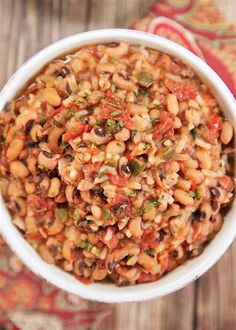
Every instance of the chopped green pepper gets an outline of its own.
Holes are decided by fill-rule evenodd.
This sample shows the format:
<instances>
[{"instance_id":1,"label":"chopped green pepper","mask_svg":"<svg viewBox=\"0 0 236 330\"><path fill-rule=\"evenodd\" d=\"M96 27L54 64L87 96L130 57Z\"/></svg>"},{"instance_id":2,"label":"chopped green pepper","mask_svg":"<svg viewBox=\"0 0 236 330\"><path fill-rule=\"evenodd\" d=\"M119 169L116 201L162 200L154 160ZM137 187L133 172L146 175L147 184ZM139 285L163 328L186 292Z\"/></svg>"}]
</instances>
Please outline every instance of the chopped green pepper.
<instances>
[{"instance_id":1,"label":"chopped green pepper","mask_svg":"<svg viewBox=\"0 0 236 330\"><path fill-rule=\"evenodd\" d=\"M128 166L130 169L131 174L135 175L136 176L140 175L143 171L144 170L144 166L137 160L135 159L133 159L128 162Z\"/></svg>"},{"instance_id":2,"label":"chopped green pepper","mask_svg":"<svg viewBox=\"0 0 236 330\"><path fill-rule=\"evenodd\" d=\"M175 153L175 150L173 146L171 146L164 148L164 150L162 152L162 157L166 160L170 159L171 158L172 158Z\"/></svg>"},{"instance_id":3,"label":"chopped green pepper","mask_svg":"<svg viewBox=\"0 0 236 330\"><path fill-rule=\"evenodd\" d=\"M143 87L148 88L152 85L153 81L153 77L151 73L144 72L140 72L140 74L139 72L137 76L138 82L138 84Z\"/></svg>"}]
</instances>

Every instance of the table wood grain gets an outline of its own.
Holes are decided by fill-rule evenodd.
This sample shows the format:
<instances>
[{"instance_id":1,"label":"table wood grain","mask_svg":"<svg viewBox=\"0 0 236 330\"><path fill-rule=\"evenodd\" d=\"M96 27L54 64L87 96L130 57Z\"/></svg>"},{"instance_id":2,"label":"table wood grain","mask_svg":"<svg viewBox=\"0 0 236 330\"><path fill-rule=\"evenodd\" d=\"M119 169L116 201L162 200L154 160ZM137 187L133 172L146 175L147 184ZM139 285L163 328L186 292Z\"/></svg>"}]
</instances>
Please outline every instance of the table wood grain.
<instances>
[{"instance_id":1,"label":"table wood grain","mask_svg":"<svg viewBox=\"0 0 236 330\"><path fill-rule=\"evenodd\" d=\"M134 20L140 17L154 0L0 0L0 89L16 68L17 68L32 55L52 42L69 35L94 28L119 27L127 27ZM236 244L235 242L227 252L215 266L199 279L185 288L175 293L162 298L140 303L121 304L112 306L114 311L113 316L105 327L109 330L228 330L236 330ZM229 19L236 22L236 0L217 0L216 2ZM88 306L94 304L88 301Z\"/></svg>"}]
</instances>

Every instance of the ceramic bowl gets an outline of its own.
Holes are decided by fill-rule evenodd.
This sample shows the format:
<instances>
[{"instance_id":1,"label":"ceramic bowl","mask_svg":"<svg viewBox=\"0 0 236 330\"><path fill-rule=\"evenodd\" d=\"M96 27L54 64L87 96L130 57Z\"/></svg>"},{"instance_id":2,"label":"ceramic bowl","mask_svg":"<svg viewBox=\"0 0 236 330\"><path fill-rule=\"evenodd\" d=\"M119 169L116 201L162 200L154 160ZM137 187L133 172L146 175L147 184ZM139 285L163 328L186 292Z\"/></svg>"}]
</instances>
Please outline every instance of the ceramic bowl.
<instances>
[{"instance_id":1,"label":"ceramic bowl","mask_svg":"<svg viewBox=\"0 0 236 330\"><path fill-rule=\"evenodd\" d=\"M55 266L45 263L37 253L23 237L12 223L11 218L1 197L0 204L0 212L1 216L0 225L0 230L4 238L10 247L14 252L24 263L24 264L36 274L57 287L87 299L105 302L118 302L141 301L166 295L183 287L195 280L213 266L216 262L223 254L232 242L236 233L236 205L234 201L229 211L225 217L223 227L213 240L209 243L201 255L188 261L183 265L174 270L155 282L126 287L118 287L113 284L109 284L95 283L90 285L86 285L77 280L76 278ZM13 99L17 94L25 85L45 64L64 53L69 53L79 47L95 43L102 43L114 41L125 41L132 44L138 44L153 48L174 56L187 63L191 66L203 81L209 86L224 112L225 116L231 121L235 129L236 117L236 108L235 99L219 76L204 62L192 53L181 46L164 38L141 32L131 30L119 29L107 29L105 30L98 30L77 34L58 41L45 48L31 58L17 70L15 74L11 77L0 93L0 110L2 110L5 104Z\"/></svg>"}]
</instances>

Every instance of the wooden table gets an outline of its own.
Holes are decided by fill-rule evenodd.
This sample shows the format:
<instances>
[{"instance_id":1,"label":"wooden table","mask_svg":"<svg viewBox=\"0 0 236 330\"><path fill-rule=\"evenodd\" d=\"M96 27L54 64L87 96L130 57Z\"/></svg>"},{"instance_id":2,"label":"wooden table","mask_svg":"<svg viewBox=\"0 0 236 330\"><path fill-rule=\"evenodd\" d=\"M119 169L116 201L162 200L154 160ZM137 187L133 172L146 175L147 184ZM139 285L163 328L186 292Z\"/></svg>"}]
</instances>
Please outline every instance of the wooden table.
<instances>
[{"instance_id":1,"label":"wooden table","mask_svg":"<svg viewBox=\"0 0 236 330\"><path fill-rule=\"evenodd\" d=\"M0 88L19 65L40 49L61 38L81 31L109 27L127 27L134 20L140 17L154 0L27 0L0 0ZM192 329L203 330L236 330L236 241L219 262L201 278L180 291L163 298L141 303L137 303L114 305L114 314L106 328L110 330L188 330ZM231 20L235 20L236 0L216 0L219 6Z\"/></svg>"}]
</instances>

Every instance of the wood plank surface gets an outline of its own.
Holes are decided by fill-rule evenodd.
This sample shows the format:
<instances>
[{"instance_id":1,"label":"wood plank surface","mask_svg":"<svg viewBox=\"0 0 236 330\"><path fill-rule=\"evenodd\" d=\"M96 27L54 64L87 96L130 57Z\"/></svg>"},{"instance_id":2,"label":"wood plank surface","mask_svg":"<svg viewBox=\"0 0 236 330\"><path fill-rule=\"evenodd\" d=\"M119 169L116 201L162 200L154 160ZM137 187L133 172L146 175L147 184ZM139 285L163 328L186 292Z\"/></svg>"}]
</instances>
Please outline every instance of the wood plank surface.
<instances>
[{"instance_id":1,"label":"wood plank surface","mask_svg":"<svg viewBox=\"0 0 236 330\"><path fill-rule=\"evenodd\" d=\"M127 27L134 20L143 15L153 0L0 0L0 88L17 68L32 55L52 42L69 35L94 28L119 27ZM136 303L113 305L114 312L113 316L105 327L109 330L216 330L236 330L236 242L214 267L198 280L180 291L162 298L140 303ZM216 0L221 10L236 24L236 0ZM88 301L88 306L94 304Z\"/></svg>"}]
</instances>

